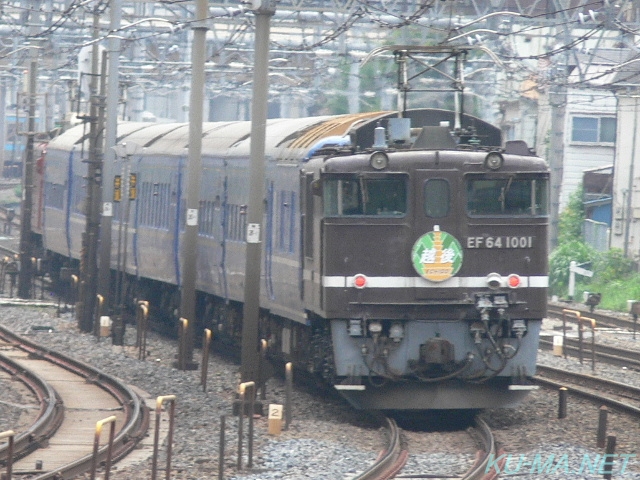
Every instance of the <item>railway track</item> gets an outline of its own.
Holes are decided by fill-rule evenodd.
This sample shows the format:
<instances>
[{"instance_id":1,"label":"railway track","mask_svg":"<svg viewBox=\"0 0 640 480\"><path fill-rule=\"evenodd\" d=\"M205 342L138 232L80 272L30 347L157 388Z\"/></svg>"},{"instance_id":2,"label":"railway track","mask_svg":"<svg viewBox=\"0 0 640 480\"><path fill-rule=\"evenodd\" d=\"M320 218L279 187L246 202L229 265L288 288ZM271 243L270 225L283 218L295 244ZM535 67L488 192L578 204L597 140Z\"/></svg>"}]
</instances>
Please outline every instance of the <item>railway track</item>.
<instances>
[{"instance_id":1,"label":"railway track","mask_svg":"<svg viewBox=\"0 0 640 480\"><path fill-rule=\"evenodd\" d=\"M94 442L97 422L115 416L115 432L111 455L114 462L128 454L146 434L149 423L149 413L143 402L134 391L113 377L106 375L87 365L55 352L44 349L0 327L0 367L10 378L22 380L33 394L39 409L32 423L23 429L16 428L12 469L15 476L24 479L70 479L92 470ZM109 428L104 428L99 438L98 465L106 460L108 447ZM6 469L9 446L8 442L0 444L0 460Z\"/></svg>"},{"instance_id":2,"label":"railway track","mask_svg":"<svg viewBox=\"0 0 640 480\"><path fill-rule=\"evenodd\" d=\"M402 469L406 461L408 452L403 447L401 439L401 430L393 419L387 417L379 420L385 424L387 444L385 448L381 453L373 464L359 475L352 478L352 480L384 480L394 478L395 474Z\"/></svg>"},{"instance_id":3,"label":"railway track","mask_svg":"<svg viewBox=\"0 0 640 480\"><path fill-rule=\"evenodd\" d=\"M631 350L600 343L598 343L596 336L595 350L596 348L596 361L628 368L640 371L640 351L636 350ZM580 353L579 340L567 337L563 346L567 354L573 357L579 357ZM553 342L544 338L540 338L540 347L549 350L553 350ZM591 346L587 341L587 345L583 349L583 356L587 362L591 362Z\"/></svg>"},{"instance_id":4,"label":"railway track","mask_svg":"<svg viewBox=\"0 0 640 480\"><path fill-rule=\"evenodd\" d=\"M549 315L562 320L563 310L574 312L566 315L567 323L566 322L567 335L563 335L563 355L581 358L585 361L595 363L600 362L623 367L640 371L640 350L620 347L607 337L607 333L620 334L627 332L634 332L635 326L633 320L614 315L602 313L592 313L582 309L570 308L565 309L557 305L549 306ZM586 317L596 320L595 339L592 344L591 332L587 333L588 338L583 338L582 346L574 331L578 326L575 322L575 312L579 312L582 318ZM550 337L541 336L539 346L547 350L553 350L553 343ZM607 328L614 328L613 332L608 332ZM584 330L589 331L589 327Z\"/></svg>"},{"instance_id":5,"label":"railway track","mask_svg":"<svg viewBox=\"0 0 640 480\"><path fill-rule=\"evenodd\" d=\"M471 435L473 442L476 446L479 438L482 445L480 449L476 451L474 460L465 473L461 474L457 471L443 472L442 465L435 465L427 464L421 467L418 473L415 466L411 467L409 472L400 471L396 469L386 470L392 474L365 478L384 479L395 478L399 479L436 478L455 478L459 480L488 480L494 478L496 474L493 464L498 456L496 442L492 431L488 424L479 417L474 417L475 428L460 430L459 435ZM409 450L403 450L400 456L402 463L406 462L410 454L419 455L429 455L429 452L415 451L416 446L410 446ZM459 449L460 438L456 436L455 443L451 448L455 450ZM433 435L434 432L425 433L422 435ZM455 468L460 469L459 465ZM417 462L421 464L425 462Z\"/></svg>"},{"instance_id":6,"label":"railway track","mask_svg":"<svg viewBox=\"0 0 640 480\"><path fill-rule=\"evenodd\" d=\"M537 375L532 379L537 383L547 387L557 389L561 387L567 387L570 393L626 412L640 418L640 388L634 386L613 381L592 375L587 375L538 364Z\"/></svg>"},{"instance_id":7,"label":"railway track","mask_svg":"<svg viewBox=\"0 0 640 480\"><path fill-rule=\"evenodd\" d=\"M598 376L577 373L558 369L542 364L537 364L537 374L534 381L552 388L566 387L575 394L628 412L640 418L640 388L634 386L612 381ZM583 341L582 350L578 339L566 336L563 342L563 354L581 358L593 363L594 369L597 362L620 366L630 369L640 370L640 351L625 348L598 341L598 332L603 326L615 328L622 331L627 330L634 331L635 325L633 320L605 313L589 312L585 309L568 308L567 310L578 311L581 316L596 320L595 339L593 344L589 338ZM564 307L556 305L549 305L549 313L562 319ZM553 342L541 337L540 346L547 349L553 349ZM574 322L571 326L576 327Z\"/></svg>"},{"instance_id":8,"label":"railway track","mask_svg":"<svg viewBox=\"0 0 640 480\"><path fill-rule=\"evenodd\" d=\"M640 332L640 325L636 322L629 315L625 316L620 315L616 316L609 314L597 312L591 312L587 309L580 306L570 305L565 306L553 304L548 304L548 316L554 316L561 319L563 314L563 310L570 310L580 312L581 316L591 318L595 320L598 327L607 327L622 328L633 332L635 328Z\"/></svg>"},{"instance_id":9,"label":"railway track","mask_svg":"<svg viewBox=\"0 0 640 480\"><path fill-rule=\"evenodd\" d=\"M496 457L496 444L493 433L488 424L479 418L476 418L476 429L480 434L483 444L483 450L481 450L477 456L475 464L471 468L462 478L462 480L478 480L482 479L493 478L492 473L488 472L491 459Z\"/></svg>"}]
</instances>

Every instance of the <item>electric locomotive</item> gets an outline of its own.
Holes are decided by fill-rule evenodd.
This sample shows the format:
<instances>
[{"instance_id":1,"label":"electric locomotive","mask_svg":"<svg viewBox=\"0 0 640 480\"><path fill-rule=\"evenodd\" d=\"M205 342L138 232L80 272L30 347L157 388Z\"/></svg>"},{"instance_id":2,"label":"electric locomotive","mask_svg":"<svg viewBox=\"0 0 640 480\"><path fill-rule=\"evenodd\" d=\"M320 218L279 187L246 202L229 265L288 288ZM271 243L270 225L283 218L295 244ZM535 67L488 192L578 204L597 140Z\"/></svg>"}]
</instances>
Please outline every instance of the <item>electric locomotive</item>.
<instances>
[{"instance_id":1,"label":"electric locomotive","mask_svg":"<svg viewBox=\"0 0 640 480\"><path fill-rule=\"evenodd\" d=\"M326 349L325 365L333 365L328 374L338 390L356 406L369 409L458 409L509 406L521 400L531 387L525 379L535 373L539 329L546 312L547 284L548 169L545 161L535 156L523 142L507 142L504 149L480 145L496 145L498 130L467 118L465 124L475 123L475 135L455 137L448 126L449 119L442 112L408 111L404 118L387 117L373 128L374 145L357 152L335 152L309 161L302 172L313 171L317 196L316 228L306 234L321 244L319 286L321 302L313 314L330 323L331 350ZM353 134L357 145L367 144L373 125ZM422 126L414 130L410 124Z\"/></svg>"},{"instance_id":2,"label":"electric locomotive","mask_svg":"<svg viewBox=\"0 0 640 480\"><path fill-rule=\"evenodd\" d=\"M477 118L462 114L462 130L449 127L457 121L453 111L419 109L412 110L268 121L266 139L265 217L262 238L260 337L267 340L268 355L314 373L332 385L357 408L389 410L468 409L514 405L532 388L526 379L535 374L539 330L546 311L547 286L548 166L520 141L502 144L499 130ZM111 268L127 271L126 298L150 300L152 316L177 323L182 264L181 242L185 217L187 124L122 123L117 143L135 143L143 147L130 157L117 159L115 170L136 174L137 198L115 204L112 237L123 239L124 258L113 247ZM244 283L250 140L250 122L218 122L204 124L201 197L198 220L197 328L211 328L217 340L240 345ZM74 127L49 143L43 168L43 243L55 266L78 261L84 225L86 138L83 127Z\"/></svg>"}]
</instances>

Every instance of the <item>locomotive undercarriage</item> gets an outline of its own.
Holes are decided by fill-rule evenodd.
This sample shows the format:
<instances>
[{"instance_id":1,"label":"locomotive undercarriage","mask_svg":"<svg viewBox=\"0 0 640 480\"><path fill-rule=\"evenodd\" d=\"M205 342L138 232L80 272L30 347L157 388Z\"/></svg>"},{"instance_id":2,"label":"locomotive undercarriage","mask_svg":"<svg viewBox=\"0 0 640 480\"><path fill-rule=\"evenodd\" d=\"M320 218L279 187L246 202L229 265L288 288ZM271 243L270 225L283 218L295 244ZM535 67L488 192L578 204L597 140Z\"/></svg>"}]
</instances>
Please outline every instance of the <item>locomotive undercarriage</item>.
<instances>
[{"instance_id":1,"label":"locomotive undercarriage","mask_svg":"<svg viewBox=\"0 0 640 480\"><path fill-rule=\"evenodd\" d=\"M392 409L399 403L407 408L462 408L508 406L517 404L528 391L535 388L528 384L528 377L535 374L536 347L541 320L517 318L523 312L517 302L511 303L506 296L492 292L476 294L473 306L459 312L459 320L389 320L367 319L365 315L355 319L337 319L332 321L332 331L338 371L336 388L357 408Z\"/></svg>"}]
</instances>

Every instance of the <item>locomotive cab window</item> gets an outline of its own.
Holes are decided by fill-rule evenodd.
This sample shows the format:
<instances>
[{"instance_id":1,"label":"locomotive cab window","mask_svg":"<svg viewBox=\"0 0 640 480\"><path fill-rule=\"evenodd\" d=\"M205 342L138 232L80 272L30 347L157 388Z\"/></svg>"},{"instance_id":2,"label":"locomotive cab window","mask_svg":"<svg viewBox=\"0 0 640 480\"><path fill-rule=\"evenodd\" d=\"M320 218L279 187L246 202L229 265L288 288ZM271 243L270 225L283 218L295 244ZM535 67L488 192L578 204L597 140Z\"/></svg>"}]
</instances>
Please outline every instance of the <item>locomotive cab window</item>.
<instances>
[{"instance_id":1,"label":"locomotive cab window","mask_svg":"<svg viewBox=\"0 0 640 480\"><path fill-rule=\"evenodd\" d=\"M512 175L504 178L467 178L466 188L467 196L467 214L472 215L527 216L543 216L548 214L548 179L543 177L537 178L522 178Z\"/></svg>"},{"instance_id":2,"label":"locomotive cab window","mask_svg":"<svg viewBox=\"0 0 640 480\"><path fill-rule=\"evenodd\" d=\"M322 190L323 194L324 211L326 216L378 216L397 217L406 215L407 203L407 181L405 175L389 175L382 177L366 177L352 175L354 176L325 177Z\"/></svg>"}]
</instances>

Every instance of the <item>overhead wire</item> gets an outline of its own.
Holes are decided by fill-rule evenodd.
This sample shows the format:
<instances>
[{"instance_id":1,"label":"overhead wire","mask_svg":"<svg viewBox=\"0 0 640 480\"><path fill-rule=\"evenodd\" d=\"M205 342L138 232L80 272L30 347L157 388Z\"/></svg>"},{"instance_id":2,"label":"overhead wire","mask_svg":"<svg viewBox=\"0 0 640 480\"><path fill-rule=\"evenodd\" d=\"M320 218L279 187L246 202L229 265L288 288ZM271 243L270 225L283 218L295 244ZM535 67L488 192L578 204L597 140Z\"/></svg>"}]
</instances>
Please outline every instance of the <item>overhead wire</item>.
<instances>
[{"instance_id":1,"label":"overhead wire","mask_svg":"<svg viewBox=\"0 0 640 480\"><path fill-rule=\"evenodd\" d=\"M414 12L407 16L390 12L375 5L370 2L368 2L361 0L357 0L364 8L365 12L376 11L385 15L397 18L401 22L395 23L384 22L380 17L376 17L369 13L373 22L385 28L394 29L400 28L412 24L422 17L427 10L433 6L435 0L423 0L422 2Z\"/></svg>"},{"instance_id":2,"label":"overhead wire","mask_svg":"<svg viewBox=\"0 0 640 480\"><path fill-rule=\"evenodd\" d=\"M399 13L388 9L382 4L378 5L364 0L357 0L342 21L319 33L313 33L317 40L310 42L304 38L298 45L287 45L277 42L271 42L277 47L285 51L296 52L309 52L335 41L355 27L357 23L366 20L375 23L379 29L396 29L400 27L411 26L445 32L450 37L442 42L451 41L453 32L459 34L467 27L481 23L492 17L499 17L502 12L495 12L462 25L455 25L453 8L449 8L449 27L444 29L429 25L429 21L425 21L425 15L434 4L434 0L421 1L410 13ZM518 71L533 75L538 73L535 67L530 66L525 62L536 60L547 60L572 50L591 39L605 28L604 24L598 24L587 31L565 43L557 45L548 51L540 54L524 55L514 55L500 49L495 50L496 55L505 62L518 62ZM79 23L77 17L80 12L84 15L103 13L109 4L106 0L72 0L64 10L43 12L41 7L41 13L53 13L55 17L54 23L33 36L45 37L66 26L71 22L84 28L89 28ZM550 28L568 28L577 24L577 20L568 18L559 22L548 22L548 25L527 25L516 31L495 32L495 39L511 39L528 32ZM174 26L171 31L148 32L141 35L127 32L126 42L140 42L169 33L174 34L190 25L192 21L182 19L181 12L175 12L176 20L166 20ZM214 57L227 48L236 46L237 40L251 29L250 16L244 16L239 25L227 33L227 39L217 44L210 57ZM11 20L4 23L15 29L21 29L11 15L7 15L4 7L17 9L21 7L9 2L0 2L0 18ZM598 1L556 10L550 13L556 16L563 13L576 13L592 6L602 6L602 2ZM192 4L192 0L164 0L155 3L168 7L170 12L174 6L185 10ZM514 23L519 16L523 21L530 22L544 15L524 15L504 12L504 16L517 17L510 20ZM623 32L633 34L638 32L619 21L613 21L614 25ZM69 53L87 45L86 41L63 50L62 53ZM612 72L605 72L596 77L592 76L574 85L585 84ZM108 32L100 40L112 35L124 33L127 27L125 26L117 30ZM63 69L73 65L74 59L70 58L65 64L57 67ZM387 22L382 18L387 15L395 19L399 22ZM551 80L557 83L562 78L556 78ZM22 36L30 36L23 31ZM486 29L484 33L492 33Z\"/></svg>"}]
</instances>

